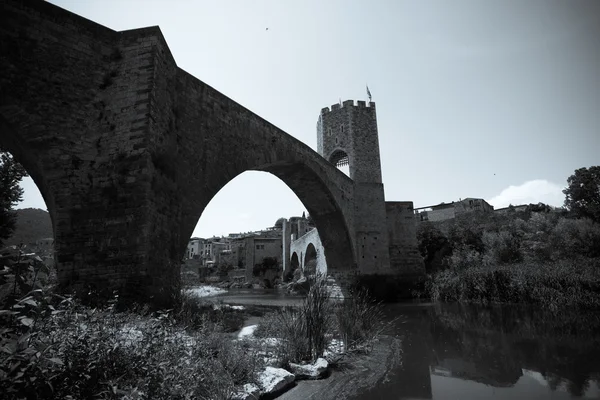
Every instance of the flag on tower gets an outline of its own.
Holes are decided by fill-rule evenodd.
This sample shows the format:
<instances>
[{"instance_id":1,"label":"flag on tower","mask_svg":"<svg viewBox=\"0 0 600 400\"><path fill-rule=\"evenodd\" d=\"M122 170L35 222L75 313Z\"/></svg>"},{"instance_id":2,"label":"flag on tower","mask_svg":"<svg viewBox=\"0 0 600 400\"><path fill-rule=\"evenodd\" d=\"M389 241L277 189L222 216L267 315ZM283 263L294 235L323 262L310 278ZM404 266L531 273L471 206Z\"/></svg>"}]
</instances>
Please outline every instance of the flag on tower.
<instances>
[{"instance_id":1,"label":"flag on tower","mask_svg":"<svg viewBox=\"0 0 600 400\"><path fill-rule=\"evenodd\" d=\"M368 87L368 84L366 87L368 98L369 96L369 102L371 102L372 96L370 91Z\"/></svg>"}]
</instances>

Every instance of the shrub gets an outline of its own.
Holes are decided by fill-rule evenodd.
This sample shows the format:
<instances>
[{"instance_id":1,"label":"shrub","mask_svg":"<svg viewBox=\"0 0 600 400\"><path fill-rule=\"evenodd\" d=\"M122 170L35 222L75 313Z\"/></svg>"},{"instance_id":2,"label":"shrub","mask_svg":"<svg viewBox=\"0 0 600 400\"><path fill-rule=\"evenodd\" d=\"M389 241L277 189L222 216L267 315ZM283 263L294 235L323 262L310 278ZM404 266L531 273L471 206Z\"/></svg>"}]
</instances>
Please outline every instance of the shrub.
<instances>
[{"instance_id":1,"label":"shrub","mask_svg":"<svg viewBox=\"0 0 600 400\"><path fill-rule=\"evenodd\" d=\"M487 261L488 263L497 264L504 264L521 261L522 260L521 245L521 239L516 234L506 231L502 231L498 232L484 232L482 240L486 249Z\"/></svg>"},{"instance_id":2,"label":"shrub","mask_svg":"<svg viewBox=\"0 0 600 400\"><path fill-rule=\"evenodd\" d=\"M322 356L327 346L326 336L331 330L331 305L327 289L325 285L326 281L322 276L317 276L312 282L307 295L302 304L302 312L306 321L306 328L307 338L312 360L316 360L317 358Z\"/></svg>"},{"instance_id":3,"label":"shrub","mask_svg":"<svg viewBox=\"0 0 600 400\"><path fill-rule=\"evenodd\" d=\"M432 276L429 285L432 301L450 301L484 303L530 303L537 304L545 308L554 309L566 306L588 309L600 308L600 260L580 259L577 260L566 260L550 263L539 263L527 262L507 265L500 267L487 267L471 268L463 270L446 270Z\"/></svg>"},{"instance_id":4,"label":"shrub","mask_svg":"<svg viewBox=\"0 0 600 400\"><path fill-rule=\"evenodd\" d=\"M5 399L28 398L150 398L186 399L190 398L227 399L235 386L255 381L255 374L263 364L256 354L223 334L220 323L212 323L208 317L192 331L181 324L186 319L183 310L175 317L168 310L146 315L128 313L117 313L114 309L116 301L104 309L91 309L82 306L70 298L45 295L40 290L22 299L9 309L2 310L0 316L5 327L0 334L0 346L4 351L0 353L0 389Z\"/></svg>"},{"instance_id":5,"label":"shrub","mask_svg":"<svg viewBox=\"0 0 600 400\"><path fill-rule=\"evenodd\" d=\"M558 221L552 232L550 240L552 248L558 253L556 258L570 258L578 256L591 257L600 257L600 224L596 223L589 219L571 219L563 218Z\"/></svg>"},{"instance_id":6,"label":"shrub","mask_svg":"<svg viewBox=\"0 0 600 400\"><path fill-rule=\"evenodd\" d=\"M347 350L366 349L373 341L376 337L380 335L389 324L385 322L385 318L381 309L381 303L375 302L364 289L358 289L351 293L349 297L335 307L335 314L337 326L337 331Z\"/></svg>"},{"instance_id":7,"label":"shrub","mask_svg":"<svg viewBox=\"0 0 600 400\"><path fill-rule=\"evenodd\" d=\"M332 313L332 307L323 278L319 276L312 281L307 296L300 306L282 308L265 318L265 322L255 334L264 337L275 337L279 339L275 347L276 356L280 364L285 367L291 362L313 361L322 356L328 344L328 339L332 332L333 326Z\"/></svg>"},{"instance_id":8,"label":"shrub","mask_svg":"<svg viewBox=\"0 0 600 400\"><path fill-rule=\"evenodd\" d=\"M454 249L453 253L447 259L447 263L450 268L460 270L481 266L483 262L483 257L481 253L476 250L471 248L467 246L462 245Z\"/></svg>"}]
</instances>

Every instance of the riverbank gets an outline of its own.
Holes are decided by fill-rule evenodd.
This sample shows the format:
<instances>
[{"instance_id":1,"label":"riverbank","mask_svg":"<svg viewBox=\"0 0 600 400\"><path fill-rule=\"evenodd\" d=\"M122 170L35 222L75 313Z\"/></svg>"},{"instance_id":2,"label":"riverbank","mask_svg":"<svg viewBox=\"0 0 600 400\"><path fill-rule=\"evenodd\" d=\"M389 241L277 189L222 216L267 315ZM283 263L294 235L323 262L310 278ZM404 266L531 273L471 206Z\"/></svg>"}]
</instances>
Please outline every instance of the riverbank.
<instances>
[{"instance_id":1,"label":"riverbank","mask_svg":"<svg viewBox=\"0 0 600 400\"><path fill-rule=\"evenodd\" d=\"M501 303L508 304L515 303L533 305L552 310L565 307L585 309L600 309L600 260L562 260L554 262L526 262L489 267L485 266L470 266L466 268L451 268L431 275L425 285L424 295L436 302L453 302L487 304Z\"/></svg>"},{"instance_id":2,"label":"riverbank","mask_svg":"<svg viewBox=\"0 0 600 400\"><path fill-rule=\"evenodd\" d=\"M0 390L8 399L27 398L54 398L72 396L79 398L119 399L192 398L229 399L234 394L241 399L246 399L248 394L269 398L283 391L297 379L317 379L327 375L330 362L336 364L374 343L378 335L377 305L360 296L345 303L330 302L324 285L315 284L300 304L292 307L228 304L220 298L225 292L209 287L201 287L183 290L180 302L172 309L152 312L142 307L121 311L117 309L118 295L104 307L91 308L70 297L64 297L39 289L14 302L5 303L0 311L0 321L4 328L0 338ZM261 321L263 336L250 335L242 329L251 318ZM342 324L343 320L353 320L353 326Z\"/></svg>"},{"instance_id":3,"label":"riverbank","mask_svg":"<svg viewBox=\"0 0 600 400\"><path fill-rule=\"evenodd\" d=\"M305 380L297 382L294 387L277 397L278 400L341 400L349 398L374 387L379 383L384 382L389 379L389 373L402 362L401 342L399 338L387 335L382 337L373 347L369 353L351 355L342 360L338 364L331 367L329 376L322 380Z\"/></svg>"}]
</instances>

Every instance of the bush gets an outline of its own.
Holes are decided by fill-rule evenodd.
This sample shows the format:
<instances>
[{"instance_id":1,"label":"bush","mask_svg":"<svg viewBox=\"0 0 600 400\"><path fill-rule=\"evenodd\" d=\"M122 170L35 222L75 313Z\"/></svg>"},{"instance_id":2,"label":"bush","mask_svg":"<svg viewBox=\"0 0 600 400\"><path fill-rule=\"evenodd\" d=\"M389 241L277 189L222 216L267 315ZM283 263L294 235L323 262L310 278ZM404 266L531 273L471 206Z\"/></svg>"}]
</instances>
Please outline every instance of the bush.
<instances>
[{"instance_id":1,"label":"bush","mask_svg":"<svg viewBox=\"0 0 600 400\"><path fill-rule=\"evenodd\" d=\"M563 218L558 221L552 232L550 240L550 244L554 250L558 253L556 258L562 259L580 256L589 257L600 257L600 224L596 223L589 219L571 219Z\"/></svg>"},{"instance_id":2,"label":"bush","mask_svg":"<svg viewBox=\"0 0 600 400\"><path fill-rule=\"evenodd\" d=\"M359 289L351 293L349 297L335 307L335 314L337 326L337 332L345 346L346 350L364 349L370 345L384 330L390 323L386 323L384 316L381 310L381 303L375 302L364 289Z\"/></svg>"},{"instance_id":3,"label":"bush","mask_svg":"<svg viewBox=\"0 0 600 400\"><path fill-rule=\"evenodd\" d=\"M299 307L283 307L265 319L265 323L256 334L263 337L275 337L279 339L275 349L277 358L280 364L285 367L291 362L297 363L305 361L313 361L322 356L328 344L328 338L332 332L333 325L331 304L324 279L320 276L312 281L307 296Z\"/></svg>"},{"instance_id":4,"label":"bush","mask_svg":"<svg viewBox=\"0 0 600 400\"><path fill-rule=\"evenodd\" d=\"M600 308L600 260L580 259L576 260L564 260L552 263L540 263L526 262L498 267L481 267L462 270L446 270L432 276L428 286L433 301L488 303L533 303L549 309L555 309L566 306L588 309Z\"/></svg>"},{"instance_id":5,"label":"bush","mask_svg":"<svg viewBox=\"0 0 600 400\"><path fill-rule=\"evenodd\" d=\"M221 323L212 323L208 317L200 324L200 318L194 319L197 325L196 329L187 329L182 324L187 318L182 310L175 318L169 310L147 315L115 312L115 302L104 309L92 309L81 306L71 298L44 295L40 290L21 300L9 309L4 309L0 314L4 328L0 335L0 346L4 351L0 353L0 389L5 399L30 398L88 398L111 399L115 398L174 399L202 398L209 399L224 399L229 397L234 387L255 381L255 375L262 366L262 360L241 343L234 342L222 332Z\"/></svg>"},{"instance_id":6,"label":"bush","mask_svg":"<svg viewBox=\"0 0 600 400\"><path fill-rule=\"evenodd\" d=\"M487 262L495 265L512 263L522 261L521 244L521 238L512 232L504 231L498 232L484 232L482 240L486 249Z\"/></svg>"}]
</instances>

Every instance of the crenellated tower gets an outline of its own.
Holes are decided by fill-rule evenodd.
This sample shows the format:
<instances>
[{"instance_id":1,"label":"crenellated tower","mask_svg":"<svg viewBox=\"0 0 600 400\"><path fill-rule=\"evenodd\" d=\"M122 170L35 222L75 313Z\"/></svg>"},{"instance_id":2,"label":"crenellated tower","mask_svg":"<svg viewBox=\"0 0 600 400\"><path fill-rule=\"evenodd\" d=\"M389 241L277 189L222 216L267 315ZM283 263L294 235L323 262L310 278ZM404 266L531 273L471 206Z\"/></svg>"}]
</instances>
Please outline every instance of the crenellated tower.
<instances>
[{"instance_id":1,"label":"crenellated tower","mask_svg":"<svg viewBox=\"0 0 600 400\"><path fill-rule=\"evenodd\" d=\"M322 108L317 125L317 150L319 154L336 166L348 165L351 179L358 183L382 183L381 168L375 102L357 101L356 106L353 100L347 100L341 104L334 104L331 108Z\"/></svg>"},{"instance_id":2,"label":"crenellated tower","mask_svg":"<svg viewBox=\"0 0 600 400\"><path fill-rule=\"evenodd\" d=\"M375 103L371 102L347 100L340 104L335 104L329 108L322 108L317 124L317 152L335 166L349 165L350 178L354 181L354 214L355 250L358 267L361 272L382 272L390 267L388 234L386 218L386 209L382 179Z\"/></svg>"}]
</instances>

